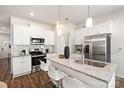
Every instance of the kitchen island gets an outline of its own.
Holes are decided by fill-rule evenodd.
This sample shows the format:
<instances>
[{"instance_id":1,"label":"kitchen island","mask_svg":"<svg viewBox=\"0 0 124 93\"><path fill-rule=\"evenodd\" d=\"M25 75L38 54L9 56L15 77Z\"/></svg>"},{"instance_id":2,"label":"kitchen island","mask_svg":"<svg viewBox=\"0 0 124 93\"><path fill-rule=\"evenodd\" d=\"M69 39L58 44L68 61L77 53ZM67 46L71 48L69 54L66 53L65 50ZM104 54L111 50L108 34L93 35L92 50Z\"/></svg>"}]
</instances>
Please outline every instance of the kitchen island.
<instances>
[{"instance_id":1,"label":"kitchen island","mask_svg":"<svg viewBox=\"0 0 124 93\"><path fill-rule=\"evenodd\" d=\"M86 60L82 61L72 57L68 59L60 58L58 58L58 55L53 55L55 56L51 56L47 57L47 61L49 65L54 66L55 68L60 70L66 74L79 80L84 83L89 87L94 88L92 87L96 88L100 87L101 88L114 88L115 86L115 72L117 65L110 63L98 61L85 59Z\"/></svg>"}]
</instances>

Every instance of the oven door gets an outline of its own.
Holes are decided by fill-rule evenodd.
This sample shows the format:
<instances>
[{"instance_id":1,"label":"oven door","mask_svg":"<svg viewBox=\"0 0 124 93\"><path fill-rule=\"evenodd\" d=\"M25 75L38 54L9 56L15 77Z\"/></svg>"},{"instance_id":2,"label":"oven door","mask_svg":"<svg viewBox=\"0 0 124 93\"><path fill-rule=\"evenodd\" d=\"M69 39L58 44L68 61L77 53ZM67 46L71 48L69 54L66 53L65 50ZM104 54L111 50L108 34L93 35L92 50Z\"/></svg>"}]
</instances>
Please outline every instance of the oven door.
<instances>
[{"instance_id":1,"label":"oven door","mask_svg":"<svg viewBox=\"0 0 124 93\"><path fill-rule=\"evenodd\" d=\"M32 66L36 66L40 65L39 57L32 57Z\"/></svg>"},{"instance_id":2,"label":"oven door","mask_svg":"<svg viewBox=\"0 0 124 93\"><path fill-rule=\"evenodd\" d=\"M47 62L45 58L47 56L44 55L42 56L37 56L33 57L32 55L32 66L36 66L40 65L40 61L38 60L40 60L46 63Z\"/></svg>"}]
</instances>

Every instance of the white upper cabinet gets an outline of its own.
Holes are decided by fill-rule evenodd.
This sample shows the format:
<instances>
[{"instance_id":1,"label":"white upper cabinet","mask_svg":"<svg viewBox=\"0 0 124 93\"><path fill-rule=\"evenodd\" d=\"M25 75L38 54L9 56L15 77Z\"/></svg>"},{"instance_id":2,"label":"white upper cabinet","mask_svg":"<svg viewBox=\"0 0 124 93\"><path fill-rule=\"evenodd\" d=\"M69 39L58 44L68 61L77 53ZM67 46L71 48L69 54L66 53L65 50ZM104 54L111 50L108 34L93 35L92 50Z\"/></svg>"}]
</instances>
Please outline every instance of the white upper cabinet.
<instances>
[{"instance_id":1,"label":"white upper cabinet","mask_svg":"<svg viewBox=\"0 0 124 93\"><path fill-rule=\"evenodd\" d=\"M30 36L34 38L44 38L45 40L45 45L54 45L54 31L48 30L39 26L33 25L31 25L31 32Z\"/></svg>"},{"instance_id":2,"label":"white upper cabinet","mask_svg":"<svg viewBox=\"0 0 124 93\"><path fill-rule=\"evenodd\" d=\"M101 24L94 25L91 27L86 29L85 34L85 36L90 35L96 35L100 34L111 33L112 31L112 21L108 21L110 22L101 23Z\"/></svg>"},{"instance_id":3,"label":"white upper cabinet","mask_svg":"<svg viewBox=\"0 0 124 93\"><path fill-rule=\"evenodd\" d=\"M45 33L45 45L54 45L54 31L48 30L47 30L43 33Z\"/></svg>"},{"instance_id":4,"label":"white upper cabinet","mask_svg":"<svg viewBox=\"0 0 124 93\"><path fill-rule=\"evenodd\" d=\"M30 28L28 26L16 25L14 24L12 29L13 33L13 44L16 45L30 45Z\"/></svg>"},{"instance_id":5,"label":"white upper cabinet","mask_svg":"<svg viewBox=\"0 0 124 93\"><path fill-rule=\"evenodd\" d=\"M44 29L39 26L34 25L30 25L32 26L29 28L31 28L30 35L31 37L36 38L45 38L45 36Z\"/></svg>"},{"instance_id":6,"label":"white upper cabinet","mask_svg":"<svg viewBox=\"0 0 124 93\"><path fill-rule=\"evenodd\" d=\"M74 34L74 45L79 45L83 44L84 33L84 29L79 29L75 31Z\"/></svg>"},{"instance_id":7,"label":"white upper cabinet","mask_svg":"<svg viewBox=\"0 0 124 93\"><path fill-rule=\"evenodd\" d=\"M17 25L13 25L13 37L12 35L13 40L13 44L16 45L30 45L30 37L35 38L44 38L45 40L45 45L54 45L54 31L46 29L42 27L34 25L28 26Z\"/></svg>"}]
</instances>

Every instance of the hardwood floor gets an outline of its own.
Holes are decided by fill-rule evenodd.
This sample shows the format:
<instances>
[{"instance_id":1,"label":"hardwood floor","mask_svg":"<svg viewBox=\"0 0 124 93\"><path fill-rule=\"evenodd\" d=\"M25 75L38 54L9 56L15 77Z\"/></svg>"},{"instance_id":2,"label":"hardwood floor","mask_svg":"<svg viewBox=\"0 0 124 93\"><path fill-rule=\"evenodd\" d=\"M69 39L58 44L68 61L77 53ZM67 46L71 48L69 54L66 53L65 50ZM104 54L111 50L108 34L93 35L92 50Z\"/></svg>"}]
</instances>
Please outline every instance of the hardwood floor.
<instances>
[{"instance_id":1,"label":"hardwood floor","mask_svg":"<svg viewBox=\"0 0 124 93\"><path fill-rule=\"evenodd\" d=\"M116 77L116 88L124 88L124 79Z\"/></svg>"},{"instance_id":2,"label":"hardwood floor","mask_svg":"<svg viewBox=\"0 0 124 93\"><path fill-rule=\"evenodd\" d=\"M50 81L50 79L47 74L46 74L42 71L40 71L30 74L22 76L16 78L12 78L12 75L9 74L10 68L8 63L7 60L3 59L5 60L0 60L0 80L5 82L7 84L8 88L53 88L57 87Z\"/></svg>"},{"instance_id":3,"label":"hardwood floor","mask_svg":"<svg viewBox=\"0 0 124 93\"><path fill-rule=\"evenodd\" d=\"M0 81L3 81L7 84L8 88L53 88L57 87L50 81L50 79L47 74L46 74L42 71L40 71L30 74L19 77L13 79L11 75L9 74L10 72L10 63L9 65L7 59L2 59L4 60L0 60ZM118 78L116 76L116 88L124 88L124 79Z\"/></svg>"}]
</instances>

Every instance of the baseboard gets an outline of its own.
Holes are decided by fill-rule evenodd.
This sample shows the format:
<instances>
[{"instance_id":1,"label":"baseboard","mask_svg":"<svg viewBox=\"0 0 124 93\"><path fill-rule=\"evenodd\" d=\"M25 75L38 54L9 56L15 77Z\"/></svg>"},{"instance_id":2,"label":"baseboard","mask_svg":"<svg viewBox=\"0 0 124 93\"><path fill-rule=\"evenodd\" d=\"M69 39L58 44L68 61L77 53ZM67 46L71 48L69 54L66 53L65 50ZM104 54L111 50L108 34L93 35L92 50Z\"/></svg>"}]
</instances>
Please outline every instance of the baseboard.
<instances>
[{"instance_id":1,"label":"baseboard","mask_svg":"<svg viewBox=\"0 0 124 93\"><path fill-rule=\"evenodd\" d=\"M28 72L15 75L13 75L13 78L20 77L18 76L23 76L29 74L31 74L31 71Z\"/></svg>"}]
</instances>

